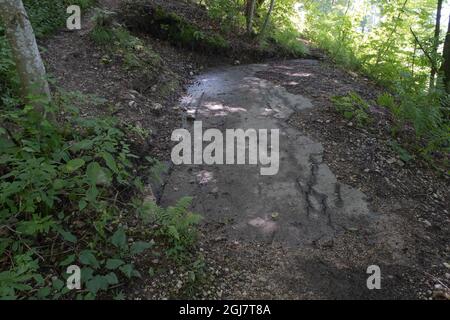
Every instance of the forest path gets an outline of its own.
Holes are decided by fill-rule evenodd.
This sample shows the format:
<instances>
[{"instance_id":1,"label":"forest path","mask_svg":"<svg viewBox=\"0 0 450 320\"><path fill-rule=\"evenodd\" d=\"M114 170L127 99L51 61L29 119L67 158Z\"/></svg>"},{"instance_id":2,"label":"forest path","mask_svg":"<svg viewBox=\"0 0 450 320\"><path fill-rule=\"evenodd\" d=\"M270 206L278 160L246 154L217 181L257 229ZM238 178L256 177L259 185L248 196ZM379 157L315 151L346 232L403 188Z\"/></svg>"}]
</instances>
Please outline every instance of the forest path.
<instances>
[{"instance_id":1,"label":"forest path","mask_svg":"<svg viewBox=\"0 0 450 320\"><path fill-rule=\"evenodd\" d=\"M413 197L413 188L424 189L424 183L429 183L427 175L416 169L386 168L386 147L364 130L358 130L331 112L331 118L325 106L324 94L329 96L353 90L375 92L365 80L351 77L343 71L336 71L317 61L304 59L291 61L218 68L199 75L180 104L192 118L184 124L194 137L192 120L202 121L203 132L211 128L218 129L225 136L225 129L280 129L279 172L272 176L261 176L261 165L209 165L203 164L175 166L168 179L161 200L163 206L173 205L182 196L193 196L192 210L204 216L200 246L208 261L215 263L221 271L216 287L217 297L236 298L300 299L319 298L333 299L376 298L414 298L427 296L424 287L432 287L434 282L427 269L432 263L441 273L445 254L446 228L431 235L418 217L421 205L427 213L448 207L445 201L427 202ZM367 268L372 265L380 266L382 274L382 290L368 290L367 285ZM441 197L445 192L445 181L432 186ZM357 183L353 180L356 173L364 177Z\"/></svg>"},{"instance_id":2,"label":"forest path","mask_svg":"<svg viewBox=\"0 0 450 320\"><path fill-rule=\"evenodd\" d=\"M449 229L450 190L448 181L437 176L433 171L414 162L403 164L387 145L388 139L378 127L383 119L377 120L368 128L360 129L337 114L329 98L355 91L366 99L374 99L378 90L365 79L325 63L309 60L294 60L265 64L214 69L197 77L197 83L190 87L182 106L196 112L197 120L202 120L205 128L231 129L235 128L280 129L280 172L274 176L262 176L257 166L212 166L200 165L175 167L168 180L161 200L164 205L170 205L184 195L194 196L193 209L204 216L199 244L200 254L205 257L206 266L213 268L216 278L209 289L187 296L191 298L265 299L354 298L430 298L436 286L449 281L445 275L450 271L442 264L450 262ZM118 63L102 64L102 53L89 39L90 24L83 24L84 31L76 32L61 32L47 41L44 56L51 73L63 88L107 98L111 103L129 106L129 93L133 86L133 79ZM173 128L178 126L178 110L170 110L157 117L143 104L137 109L126 107L115 116L130 124L155 125L158 139L162 140L170 153L168 141ZM162 273L157 280L153 276L130 289L136 298L156 298L179 297L177 276ZM382 273L382 290L367 290L368 265L379 265ZM109 114L111 110L95 106L82 108L83 114ZM121 1L101 0L99 5L113 11ZM173 60L184 64L187 56L181 51ZM93 14L92 10L84 18L87 22ZM159 268L157 263L145 267Z\"/></svg>"},{"instance_id":3,"label":"forest path","mask_svg":"<svg viewBox=\"0 0 450 320\"><path fill-rule=\"evenodd\" d=\"M195 79L195 84L190 87L184 101L188 114L195 114L195 121L202 121L203 132L211 128L220 130L224 137L224 143L236 143L225 139L227 129L252 129L256 131L279 129L279 168L275 168L272 175L262 175L262 168L270 165L250 165L248 155L249 145L239 147L247 152L245 165L230 164L177 166L169 179L162 201L162 205L173 204L181 197L188 195L194 197L193 210L203 215L208 222L227 222L227 234L235 240L256 240L265 243L280 242L288 246L296 246L318 242L329 242L338 234L345 230L363 227L371 221L374 216L368 209L363 193L339 182L329 168L323 161L323 147L287 124L286 121L294 111L315 108L310 100L302 96L289 93L282 87L257 77L256 73L267 70L269 65L260 64L234 67L205 73ZM318 63L314 61L304 60L304 63ZM192 122L189 126L193 137ZM224 160L227 155L224 149ZM209 144L205 142L203 147Z\"/></svg>"}]
</instances>

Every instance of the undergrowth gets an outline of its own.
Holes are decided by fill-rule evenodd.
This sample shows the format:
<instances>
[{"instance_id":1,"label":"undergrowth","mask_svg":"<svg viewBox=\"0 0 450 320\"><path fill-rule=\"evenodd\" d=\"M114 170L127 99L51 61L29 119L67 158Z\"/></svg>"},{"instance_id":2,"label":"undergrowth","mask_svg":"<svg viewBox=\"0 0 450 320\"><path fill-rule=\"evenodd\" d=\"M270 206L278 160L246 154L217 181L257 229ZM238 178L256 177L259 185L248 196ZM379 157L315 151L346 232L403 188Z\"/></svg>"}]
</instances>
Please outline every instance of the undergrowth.
<instances>
[{"instance_id":1,"label":"undergrowth","mask_svg":"<svg viewBox=\"0 0 450 320\"><path fill-rule=\"evenodd\" d=\"M332 98L335 108L344 118L355 122L358 127L367 127L373 122L369 109L370 104L386 108L391 112L393 121L390 128L392 137L390 146L404 162L409 162L414 159L414 154L438 168L449 168L450 141L449 108L450 102L445 94L438 89L428 93L418 91L413 95L409 89L409 94L403 93L396 97L388 93L384 93L378 97L377 101L367 101L353 91L347 95ZM397 92L401 92L401 86Z\"/></svg>"},{"instance_id":2,"label":"undergrowth","mask_svg":"<svg viewBox=\"0 0 450 320\"><path fill-rule=\"evenodd\" d=\"M286 28L283 30L274 30L269 40L273 41L280 50L285 54L289 56L294 56L301 57L308 53L308 49L300 40L300 35L295 29L291 28Z\"/></svg>"},{"instance_id":3,"label":"undergrowth","mask_svg":"<svg viewBox=\"0 0 450 320\"><path fill-rule=\"evenodd\" d=\"M212 52L221 52L227 49L229 45L227 41L219 34L215 33L207 33L201 30L175 13L171 12L167 12L161 8L156 8L153 17L152 22L156 28L158 28L157 32L159 37L166 39L170 42L175 45L189 48L193 50L206 50Z\"/></svg>"},{"instance_id":4,"label":"undergrowth","mask_svg":"<svg viewBox=\"0 0 450 320\"><path fill-rule=\"evenodd\" d=\"M411 92L411 90L403 91L402 86L396 91L400 93L396 97L387 93L383 94L378 98L377 103L391 111L394 119L394 123L391 129L391 133L394 138L401 137L410 144L409 149L414 153L419 155L432 164L439 163L445 168L449 168L450 154L450 124L449 111L450 101L448 95L438 88L427 93L421 91ZM412 128L414 133L412 136L406 134L408 126Z\"/></svg>"},{"instance_id":5,"label":"undergrowth","mask_svg":"<svg viewBox=\"0 0 450 320\"><path fill-rule=\"evenodd\" d=\"M24 105L18 97L18 80L8 44L0 26L0 259L0 299L63 299L124 298L129 280L141 276L135 262L156 246L164 247L163 253L171 260L180 262L190 258L189 250L195 243L196 225L201 217L188 211L189 199L183 199L172 208L161 209L145 195L147 180L140 176L157 177L162 164L147 155L138 154L139 147L130 145L130 132L113 118L85 118L74 105L86 103L95 104L97 100L76 93L56 90L51 104L45 106L48 112L54 113L58 119L55 123L43 118L31 105ZM122 50L126 67L136 69L145 65L147 69L159 64L159 59L138 40L119 27L109 31L105 29L105 39L116 44L115 49ZM64 23L66 1L24 1L37 35L43 36L50 33ZM70 290L66 285L68 266L78 266L81 270L81 290ZM79 0L70 2L85 7L94 2L89 0Z\"/></svg>"},{"instance_id":6,"label":"undergrowth","mask_svg":"<svg viewBox=\"0 0 450 320\"><path fill-rule=\"evenodd\" d=\"M158 226L152 236L168 245L167 255L176 260L194 243L196 231L194 227L199 221L199 216L188 212L189 199L183 199L173 208L163 209L150 202L143 203L144 182L133 173L138 163L143 163L139 156L132 153L125 134L113 119L81 118L76 108L68 108L67 100L63 96L58 98L58 111L64 110L64 118L60 118L57 125L45 120L29 106L20 109L12 106L2 111L0 137L0 261L0 297L9 299L20 298L53 298L74 297L82 299L94 298L101 294L112 295L115 288L122 288L127 279L140 276L134 265L134 257L151 248L155 241L148 243L145 222ZM73 293L64 285L67 277L66 268L70 265L80 266L83 291ZM143 219L142 223L133 220L137 215Z\"/></svg>"},{"instance_id":7,"label":"undergrowth","mask_svg":"<svg viewBox=\"0 0 450 320\"><path fill-rule=\"evenodd\" d=\"M370 124L371 120L369 113L369 104L360 96L356 93L352 92L345 96L335 97L332 99L334 103L336 110L344 116L348 120L354 120L359 127L363 127Z\"/></svg>"}]
</instances>

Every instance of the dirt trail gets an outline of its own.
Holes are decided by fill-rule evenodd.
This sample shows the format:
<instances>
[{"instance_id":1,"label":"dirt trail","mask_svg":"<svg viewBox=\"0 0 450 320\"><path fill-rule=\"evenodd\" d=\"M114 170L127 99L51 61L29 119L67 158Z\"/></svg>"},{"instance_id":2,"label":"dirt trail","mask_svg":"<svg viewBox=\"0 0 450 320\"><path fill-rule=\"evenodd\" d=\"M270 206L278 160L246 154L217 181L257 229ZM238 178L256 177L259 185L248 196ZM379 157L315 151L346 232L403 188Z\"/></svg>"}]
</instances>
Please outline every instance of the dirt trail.
<instances>
[{"instance_id":1,"label":"dirt trail","mask_svg":"<svg viewBox=\"0 0 450 320\"><path fill-rule=\"evenodd\" d=\"M217 128L225 135L225 129L280 129L280 155L279 171L276 175L261 176L261 165L206 165L178 167L172 174L162 201L163 205L172 203L182 195L192 195L195 199L193 209L205 216L208 221L229 221L228 233L235 240L257 240L265 243L280 242L292 246L330 241L341 231L366 226L374 216L368 209L362 193L344 184L338 183L335 176L323 161L323 147L284 123L294 111L313 108L311 101L300 95L289 94L284 88L257 77L256 73L267 69L269 65L251 65L237 67L206 73L196 79L197 84L191 87L186 98L188 102L188 113L197 113L196 121L203 121L203 130L210 128ZM304 63L317 63L306 59Z\"/></svg>"},{"instance_id":2,"label":"dirt trail","mask_svg":"<svg viewBox=\"0 0 450 320\"><path fill-rule=\"evenodd\" d=\"M218 297L237 298L317 298L338 299L361 298L424 298L426 289L423 262L417 238L425 228L411 222L411 217L392 213L399 209L400 204L389 204L377 211L368 203L367 198L373 200L373 194L366 195L361 191L338 180L333 172L324 159L324 148L321 143L288 123L293 114L305 114L317 112L319 105L297 93L290 93L282 86L265 79L264 75L273 69L273 64L257 64L212 70L196 78L196 83L190 87L182 105L189 114L195 114L195 121L202 121L204 131L209 128L217 128L225 135L225 129L280 129L280 162L278 175L272 176L261 176L260 165L186 165L176 166L168 180L162 199L162 205L173 205L180 197L188 195L194 197L193 210L205 216L204 233L201 245L207 257L219 265L232 266L221 274ZM321 63L313 60L300 60L276 64L278 72L301 75L303 70L313 67L321 71ZM369 265L381 266L383 290L368 290L366 284L366 271ZM192 132L193 125L191 121L187 126Z\"/></svg>"},{"instance_id":3,"label":"dirt trail","mask_svg":"<svg viewBox=\"0 0 450 320\"><path fill-rule=\"evenodd\" d=\"M373 88L365 81L313 60L297 60L277 63L232 67L213 70L199 76L196 83L190 87L181 105L203 122L204 129L280 129L280 170L276 176L260 176L260 166L241 165L217 166L196 165L175 167L168 179L161 201L163 205L169 205L185 195L194 196L193 210L205 216L199 248L217 278L208 288L188 298L280 298L308 299L313 298L430 298L437 284L449 285L445 274L450 272L442 263L450 261L449 234L449 194L448 181L437 178L428 169L385 163L392 155L383 147L386 141L376 133L368 134L347 125L328 105L330 96L354 90L358 92L369 91L365 98L372 98ZM47 50L44 55L50 72L65 90L76 90L104 97L110 102L103 107L87 106L82 113L111 115L110 104L115 105L115 116L128 123L155 128L155 147L148 151L153 154L160 144L166 156L173 127L179 124L178 111L170 109L171 102L166 103L167 110L157 117L150 112L146 103L130 104L130 91L135 95L134 84L140 80L136 75L124 72L117 60L107 65L100 62L104 53L90 41L88 33L93 24L86 23L81 32L61 32L44 43ZM159 289L152 278L144 281L145 290L130 288L136 298L154 298L171 297ZM369 291L366 286L368 265L380 265L382 273L382 290ZM173 54L169 49L167 57L183 65L186 59L184 52ZM110 11L116 9L120 1L101 0L99 4ZM160 287L166 291L169 282L176 278L170 274ZM87 22L92 15L92 11L85 18Z\"/></svg>"}]
</instances>

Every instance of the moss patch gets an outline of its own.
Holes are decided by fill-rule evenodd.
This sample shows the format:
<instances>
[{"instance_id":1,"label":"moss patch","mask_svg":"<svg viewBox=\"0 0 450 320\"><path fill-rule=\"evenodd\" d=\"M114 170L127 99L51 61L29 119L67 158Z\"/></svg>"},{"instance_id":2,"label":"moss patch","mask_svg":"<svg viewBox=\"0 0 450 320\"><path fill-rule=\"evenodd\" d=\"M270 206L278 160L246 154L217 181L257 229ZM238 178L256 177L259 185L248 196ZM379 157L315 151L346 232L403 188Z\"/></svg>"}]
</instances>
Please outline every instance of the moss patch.
<instances>
[{"instance_id":1,"label":"moss patch","mask_svg":"<svg viewBox=\"0 0 450 320\"><path fill-rule=\"evenodd\" d=\"M217 33L209 32L202 30L182 17L173 12L167 11L160 6L155 7L147 6L130 6L124 8L123 20L132 31L149 33L153 36L160 39L169 41L173 45L186 48L193 50L212 53L226 53L230 46L227 40Z\"/></svg>"}]
</instances>

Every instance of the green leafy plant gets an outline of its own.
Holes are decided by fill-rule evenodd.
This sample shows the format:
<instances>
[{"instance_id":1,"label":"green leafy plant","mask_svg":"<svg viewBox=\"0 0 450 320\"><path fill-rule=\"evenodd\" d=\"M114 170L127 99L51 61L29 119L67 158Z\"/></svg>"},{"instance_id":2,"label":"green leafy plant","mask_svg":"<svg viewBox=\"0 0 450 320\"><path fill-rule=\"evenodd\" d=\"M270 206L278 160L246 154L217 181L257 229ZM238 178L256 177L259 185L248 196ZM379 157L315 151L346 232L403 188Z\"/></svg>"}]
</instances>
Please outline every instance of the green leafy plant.
<instances>
[{"instance_id":1,"label":"green leafy plant","mask_svg":"<svg viewBox=\"0 0 450 320\"><path fill-rule=\"evenodd\" d=\"M390 141L390 143L389 143L391 147L399 156L401 160L407 163L414 159L412 155L405 149L399 145L396 141Z\"/></svg>"},{"instance_id":2,"label":"green leafy plant","mask_svg":"<svg viewBox=\"0 0 450 320\"><path fill-rule=\"evenodd\" d=\"M333 97L332 100L334 103L336 110L343 115L346 119L350 120L354 120L358 126L365 126L369 124L371 120L369 113L369 104L360 96L356 93L352 92L347 95L348 96Z\"/></svg>"},{"instance_id":3,"label":"green leafy plant","mask_svg":"<svg viewBox=\"0 0 450 320\"><path fill-rule=\"evenodd\" d=\"M0 23L0 228L0 299L59 299L63 298L92 299L102 296L123 299L125 294L119 289L131 278L140 276L134 261L147 250L152 250L154 242L145 240L149 237L148 228L127 227L128 217L140 211L136 204L144 189L144 183L135 173L139 171L150 172L154 179L159 178L162 166L157 160L145 161L133 153L129 135L121 129L121 124L114 118L86 118L73 106L102 104L106 100L73 92L54 90L53 103L44 106L48 113L54 113L58 119L56 123L48 121L32 107L33 103L25 104L18 98L18 84L16 70ZM160 62L159 58L148 46L122 28L101 25L93 30L93 39L104 44L110 41L113 45L112 49L131 56L125 63L127 68L143 68L153 71ZM65 20L66 1L25 1L25 5L38 36L44 36L62 25ZM179 233L177 251L187 247L190 232L195 235L194 227L180 217L170 222ZM82 291L71 291L66 286L66 268L74 264L81 267ZM83 9L92 4L92 0L77 0L69 4L80 4ZM167 233L167 228L152 230L151 238ZM141 130L134 130L131 134L143 135L144 139L148 133ZM134 58L138 64L130 63Z\"/></svg>"},{"instance_id":4,"label":"green leafy plant","mask_svg":"<svg viewBox=\"0 0 450 320\"><path fill-rule=\"evenodd\" d=\"M397 84L398 99L394 99L392 95L385 93L378 97L377 103L391 111L394 119L394 124L392 130L394 136L400 135L402 131L410 125L414 130L415 136L408 136L408 140L413 142L417 153L419 153L428 160L432 160L431 153L440 152L447 155L450 151L450 132L448 123L445 116L445 106L448 102L448 97L443 91L438 88L430 92L411 90L413 87L400 83Z\"/></svg>"},{"instance_id":5,"label":"green leafy plant","mask_svg":"<svg viewBox=\"0 0 450 320\"><path fill-rule=\"evenodd\" d=\"M133 161L138 157L131 152L126 136L117 126L115 119L82 118L75 107L67 107L68 100L63 94L54 100L62 105L48 105L49 110L64 110L64 116L56 125L45 120L29 106L19 109L10 108L1 110L0 123L0 251L2 255L0 279L0 298L59 298L73 294L65 287L65 267L73 263L82 266L82 283L87 292L78 294L77 298L93 298L119 285L120 280L140 276L133 263L134 258L152 247L153 243L139 239L139 233L133 234L138 240L129 241L128 231L119 224L125 222L119 217L136 208L126 200L132 194L139 194L143 184L140 179L131 175L134 167ZM157 232L173 236L173 246L180 252L194 238L190 237L193 216L182 214L180 210L187 207L185 202L181 207L169 211L171 215L163 215L167 220L160 220L168 225ZM157 162L147 163L149 168ZM159 212L166 212L155 205Z\"/></svg>"},{"instance_id":6,"label":"green leafy plant","mask_svg":"<svg viewBox=\"0 0 450 320\"><path fill-rule=\"evenodd\" d=\"M293 28L286 28L283 30L275 30L272 34L271 39L279 48L281 50L286 54L292 56L303 56L308 53L308 49L300 40L300 34Z\"/></svg>"},{"instance_id":7,"label":"green leafy plant","mask_svg":"<svg viewBox=\"0 0 450 320\"><path fill-rule=\"evenodd\" d=\"M153 203L144 203L141 212L144 221L156 223L160 226L158 233L168 241L170 248L166 251L169 256L178 260L185 258L186 250L194 244L197 236L196 231L196 226L201 220L201 216L192 212L188 211L193 199L189 197L184 197L178 201L176 205L166 208L162 208Z\"/></svg>"}]
</instances>

